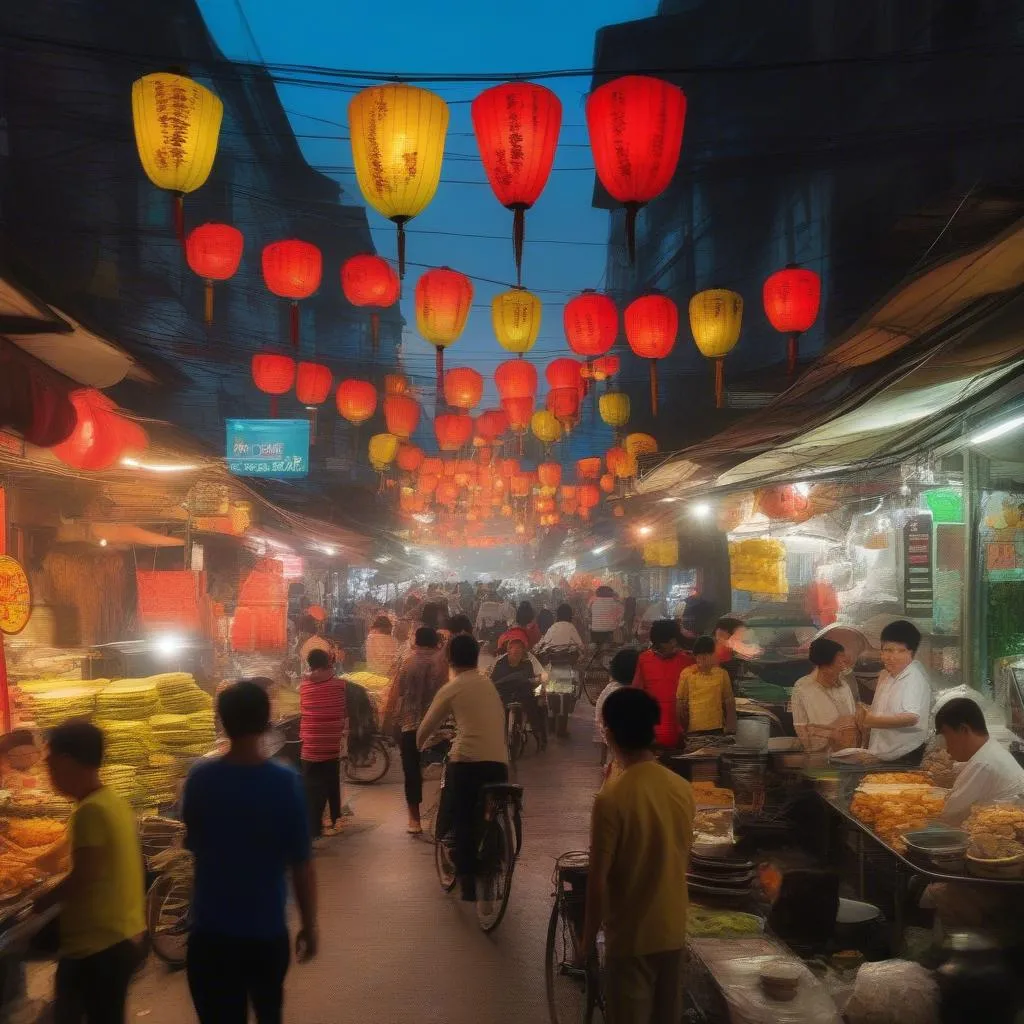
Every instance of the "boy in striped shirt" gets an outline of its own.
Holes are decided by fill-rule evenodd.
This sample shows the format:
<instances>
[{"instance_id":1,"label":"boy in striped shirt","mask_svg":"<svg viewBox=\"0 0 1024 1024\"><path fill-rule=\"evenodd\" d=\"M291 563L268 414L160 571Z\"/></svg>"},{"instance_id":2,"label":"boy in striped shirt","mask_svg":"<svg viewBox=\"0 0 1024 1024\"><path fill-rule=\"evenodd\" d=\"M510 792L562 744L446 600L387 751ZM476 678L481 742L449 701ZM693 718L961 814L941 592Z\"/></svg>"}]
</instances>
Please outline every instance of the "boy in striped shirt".
<instances>
[{"instance_id":1,"label":"boy in striped shirt","mask_svg":"<svg viewBox=\"0 0 1024 1024\"><path fill-rule=\"evenodd\" d=\"M325 805L329 808L331 823L330 832L334 835L341 815L340 761L347 727L346 682L335 675L330 656L326 651L315 649L309 652L307 659L309 672L303 679L300 689L300 721L301 763L308 804L311 837L318 838L323 834L323 816Z\"/></svg>"}]
</instances>

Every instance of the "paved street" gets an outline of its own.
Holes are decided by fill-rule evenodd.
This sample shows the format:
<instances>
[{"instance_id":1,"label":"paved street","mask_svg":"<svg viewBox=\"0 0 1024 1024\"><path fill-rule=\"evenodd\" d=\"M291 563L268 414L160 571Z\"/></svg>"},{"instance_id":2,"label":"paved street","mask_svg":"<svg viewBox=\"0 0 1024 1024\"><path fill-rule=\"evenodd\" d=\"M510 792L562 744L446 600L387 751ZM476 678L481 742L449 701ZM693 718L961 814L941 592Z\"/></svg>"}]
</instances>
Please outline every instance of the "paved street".
<instances>
[{"instance_id":1,"label":"paved street","mask_svg":"<svg viewBox=\"0 0 1024 1024\"><path fill-rule=\"evenodd\" d=\"M423 1024L517 1024L547 1020L543 978L544 946L550 903L553 860L560 852L585 847L591 795L599 779L591 737L592 707L583 702L571 740L552 744L543 756L530 751L519 765L519 780L525 787L524 846L514 879L509 913L495 935L488 938L478 930L471 908L442 893L436 881L431 845L406 836L400 769L396 762L387 781L372 787L347 789L357 816L353 834L333 839L317 854L321 907L322 948L316 962L291 968L285 1019L304 1024L417 1021ZM150 1024L179 1024L194 1019L184 977L152 961L132 990L130 1018Z\"/></svg>"}]
</instances>

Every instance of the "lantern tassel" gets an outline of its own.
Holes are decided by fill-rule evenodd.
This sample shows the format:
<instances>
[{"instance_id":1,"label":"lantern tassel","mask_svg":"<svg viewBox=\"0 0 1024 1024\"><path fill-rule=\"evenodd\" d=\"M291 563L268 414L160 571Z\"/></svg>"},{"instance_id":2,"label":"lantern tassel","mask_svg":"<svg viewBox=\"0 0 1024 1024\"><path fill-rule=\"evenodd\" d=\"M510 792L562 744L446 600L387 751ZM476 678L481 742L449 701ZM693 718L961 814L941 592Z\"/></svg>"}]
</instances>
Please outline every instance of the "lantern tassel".
<instances>
[{"instance_id":1,"label":"lantern tassel","mask_svg":"<svg viewBox=\"0 0 1024 1024\"><path fill-rule=\"evenodd\" d=\"M652 415L657 418L658 412L658 385L656 361L652 359L650 362L650 390Z\"/></svg>"},{"instance_id":2,"label":"lantern tassel","mask_svg":"<svg viewBox=\"0 0 1024 1024\"><path fill-rule=\"evenodd\" d=\"M175 193L173 200L173 212L175 231L179 241L184 247L185 241L184 210L183 201L185 196L181 193Z\"/></svg>"},{"instance_id":3,"label":"lantern tassel","mask_svg":"<svg viewBox=\"0 0 1024 1024\"><path fill-rule=\"evenodd\" d=\"M270 418L275 419L278 417L278 400L277 396L272 396L270 400Z\"/></svg>"},{"instance_id":4,"label":"lantern tassel","mask_svg":"<svg viewBox=\"0 0 1024 1024\"><path fill-rule=\"evenodd\" d=\"M397 252L399 276L400 280L404 280L405 272L405 239L404 218L396 219L397 233Z\"/></svg>"},{"instance_id":5,"label":"lantern tassel","mask_svg":"<svg viewBox=\"0 0 1024 1024\"><path fill-rule=\"evenodd\" d=\"M444 363L444 350L442 346L436 346L436 409L441 410L444 404L443 389Z\"/></svg>"},{"instance_id":6,"label":"lantern tassel","mask_svg":"<svg viewBox=\"0 0 1024 1024\"><path fill-rule=\"evenodd\" d=\"M309 406L307 409L308 418L310 426L310 446L313 447L316 443L317 421L317 409L313 406Z\"/></svg>"},{"instance_id":7,"label":"lantern tassel","mask_svg":"<svg viewBox=\"0 0 1024 1024\"><path fill-rule=\"evenodd\" d=\"M293 349L297 352L299 348L299 309L298 302L294 300L291 302L290 315L290 333Z\"/></svg>"},{"instance_id":8,"label":"lantern tassel","mask_svg":"<svg viewBox=\"0 0 1024 1024\"><path fill-rule=\"evenodd\" d=\"M516 270L516 280L517 286L521 286L521 279L522 263L525 234L525 208L517 205L514 209L513 224L513 245Z\"/></svg>"},{"instance_id":9,"label":"lantern tassel","mask_svg":"<svg viewBox=\"0 0 1024 1024\"><path fill-rule=\"evenodd\" d=\"M213 281L206 278L204 289L204 322L208 325L213 323L214 300Z\"/></svg>"},{"instance_id":10,"label":"lantern tassel","mask_svg":"<svg viewBox=\"0 0 1024 1024\"><path fill-rule=\"evenodd\" d=\"M636 224L639 211L642 206L638 203L628 203L624 205L626 210L625 227L625 235L629 265L635 267L636 257Z\"/></svg>"},{"instance_id":11,"label":"lantern tassel","mask_svg":"<svg viewBox=\"0 0 1024 1024\"><path fill-rule=\"evenodd\" d=\"M371 343L372 353L375 358L378 351L379 343L380 318L378 313L373 312L370 319L371 335Z\"/></svg>"},{"instance_id":12,"label":"lantern tassel","mask_svg":"<svg viewBox=\"0 0 1024 1024\"><path fill-rule=\"evenodd\" d=\"M724 359L717 359L715 362L715 394L716 408L720 409L723 407L724 389Z\"/></svg>"},{"instance_id":13,"label":"lantern tassel","mask_svg":"<svg viewBox=\"0 0 1024 1024\"><path fill-rule=\"evenodd\" d=\"M787 366L788 376L793 377L796 373L798 360L799 342L800 332L793 332L788 339Z\"/></svg>"}]
</instances>

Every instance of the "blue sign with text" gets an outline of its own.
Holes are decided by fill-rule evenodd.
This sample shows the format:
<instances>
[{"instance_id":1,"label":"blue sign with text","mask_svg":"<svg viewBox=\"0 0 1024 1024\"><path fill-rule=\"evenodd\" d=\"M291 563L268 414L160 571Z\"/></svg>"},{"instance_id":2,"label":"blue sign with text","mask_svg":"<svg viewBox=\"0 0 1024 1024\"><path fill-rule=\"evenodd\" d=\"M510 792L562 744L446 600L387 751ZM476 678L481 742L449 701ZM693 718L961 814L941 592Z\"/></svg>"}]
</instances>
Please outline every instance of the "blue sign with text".
<instances>
[{"instance_id":1,"label":"blue sign with text","mask_svg":"<svg viewBox=\"0 0 1024 1024\"><path fill-rule=\"evenodd\" d=\"M252 420L228 419L227 424L226 456L229 472L241 476L288 478L307 476L309 468L310 424L307 419L288 420L284 419Z\"/></svg>"}]
</instances>

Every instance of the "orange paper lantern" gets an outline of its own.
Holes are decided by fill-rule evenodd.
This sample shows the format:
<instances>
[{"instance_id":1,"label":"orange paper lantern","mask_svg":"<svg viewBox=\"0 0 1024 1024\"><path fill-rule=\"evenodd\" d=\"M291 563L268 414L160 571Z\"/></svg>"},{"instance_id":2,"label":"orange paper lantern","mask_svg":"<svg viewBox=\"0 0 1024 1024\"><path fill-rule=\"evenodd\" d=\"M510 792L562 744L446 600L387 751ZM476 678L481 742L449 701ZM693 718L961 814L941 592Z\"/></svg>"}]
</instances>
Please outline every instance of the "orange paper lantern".
<instances>
[{"instance_id":1,"label":"orange paper lantern","mask_svg":"<svg viewBox=\"0 0 1024 1024\"><path fill-rule=\"evenodd\" d=\"M443 356L444 349L452 344L461 336L467 321L473 298L473 285L468 277L447 267L429 269L418 280L415 291L415 306L418 330L423 337L436 348L436 383L439 403L441 399L444 373Z\"/></svg>"},{"instance_id":2,"label":"orange paper lantern","mask_svg":"<svg viewBox=\"0 0 1024 1024\"><path fill-rule=\"evenodd\" d=\"M354 306L371 309L371 338L372 350L376 352L379 342L379 311L388 308L397 302L400 294L400 283L398 275L387 261L375 254L358 254L345 261L341 268L341 281L343 293L348 301Z\"/></svg>"},{"instance_id":3,"label":"orange paper lantern","mask_svg":"<svg viewBox=\"0 0 1024 1024\"><path fill-rule=\"evenodd\" d=\"M386 395L384 402L384 415L388 432L402 439L408 439L415 431L418 425L420 417L420 407L418 402L409 395Z\"/></svg>"},{"instance_id":4,"label":"orange paper lantern","mask_svg":"<svg viewBox=\"0 0 1024 1024\"><path fill-rule=\"evenodd\" d=\"M336 402L338 410L341 416L351 423L357 426L369 419L374 414L377 404L377 392L375 387L371 382L357 379L346 379L340 383L336 393Z\"/></svg>"},{"instance_id":5,"label":"orange paper lantern","mask_svg":"<svg viewBox=\"0 0 1024 1024\"><path fill-rule=\"evenodd\" d=\"M607 296L588 289L568 302L563 309L563 323L565 336L572 351L588 359L603 356L614 345L618 332L618 312L613 300Z\"/></svg>"},{"instance_id":6,"label":"orange paper lantern","mask_svg":"<svg viewBox=\"0 0 1024 1024\"><path fill-rule=\"evenodd\" d=\"M296 374L296 362L291 357L275 353L258 353L252 357L251 370L253 381L259 390L271 396L271 416L277 416L277 398L292 389Z\"/></svg>"},{"instance_id":7,"label":"orange paper lantern","mask_svg":"<svg viewBox=\"0 0 1024 1024\"><path fill-rule=\"evenodd\" d=\"M480 373L470 367L456 367L446 372L444 378L444 391L445 399L450 406L460 409L468 410L479 404L482 397L484 382Z\"/></svg>"},{"instance_id":8,"label":"orange paper lantern","mask_svg":"<svg viewBox=\"0 0 1024 1024\"><path fill-rule=\"evenodd\" d=\"M425 456L423 450L414 444L402 443L399 447L395 462L402 471L410 473L415 473L424 462Z\"/></svg>"},{"instance_id":9,"label":"orange paper lantern","mask_svg":"<svg viewBox=\"0 0 1024 1024\"><path fill-rule=\"evenodd\" d=\"M675 303L666 296L658 294L640 296L628 306L625 312L625 328L628 342L635 355L650 360L650 389L652 414L657 417L658 407L658 389L656 360L664 358L670 353L675 344L678 333L678 310Z\"/></svg>"},{"instance_id":10,"label":"orange paper lantern","mask_svg":"<svg viewBox=\"0 0 1024 1024\"><path fill-rule=\"evenodd\" d=\"M264 247L262 254L262 268L265 284L272 293L291 301L291 339L293 347L297 349L299 344L299 317L298 302L312 295L320 285L322 274L322 255L318 247L310 243L295 239L289 239L271 243Z\"/></svg>"},{"instance_id":11,"label":"orange paper lantern","mask_svg":"<svg viewBox=\"0 0 1024 1024\"><path fill-rule=\"evenodd\" d=\"M600 474L601 468L601 461L599 457L588 457L577 461L576 468L577 478L581 480L596 480Z\"/></svg>"},{"instance_id":12,"label":"orange paper lantern","mask_svg":"<svg viewBox=\"0 0 1024 1024\"><path fill-rule=\"evenodd\" d=\"M244 240L242 233L231 225L219 223L206 223L192 229L185 241L186 257L190 269L204 280L205 288L204 319L208 324L213 322L213 282L228 280L237 272L243 254Z\"/></svg>"},{"instance_id":13,"label":"orange paper lantern","mask_svg":"<svg viewBox=\"0 0 1024 1024\"><path fill-rule=\"evenodd\" d=\"M788 346L788 371L791 376L795 373L798 360L799 335L811 328L817 318L820 306L820 276L813 271L790 264L784 269L773 274L766 280L763 289L763 302L767 318L776 330L789 335Z\"/></svg>"},{"instance_id":14,"label":"orange paper lantern","mask_svg":"<svg viewBox=\"0 0 1024 1024\"><path fill-rule=\"evenodd\" d=\"M471 441L473 426L473 419L466 414L443 414L435 417L434 428L440 451L451 452L457 451Z\"/></svg>"}]
</instances>

